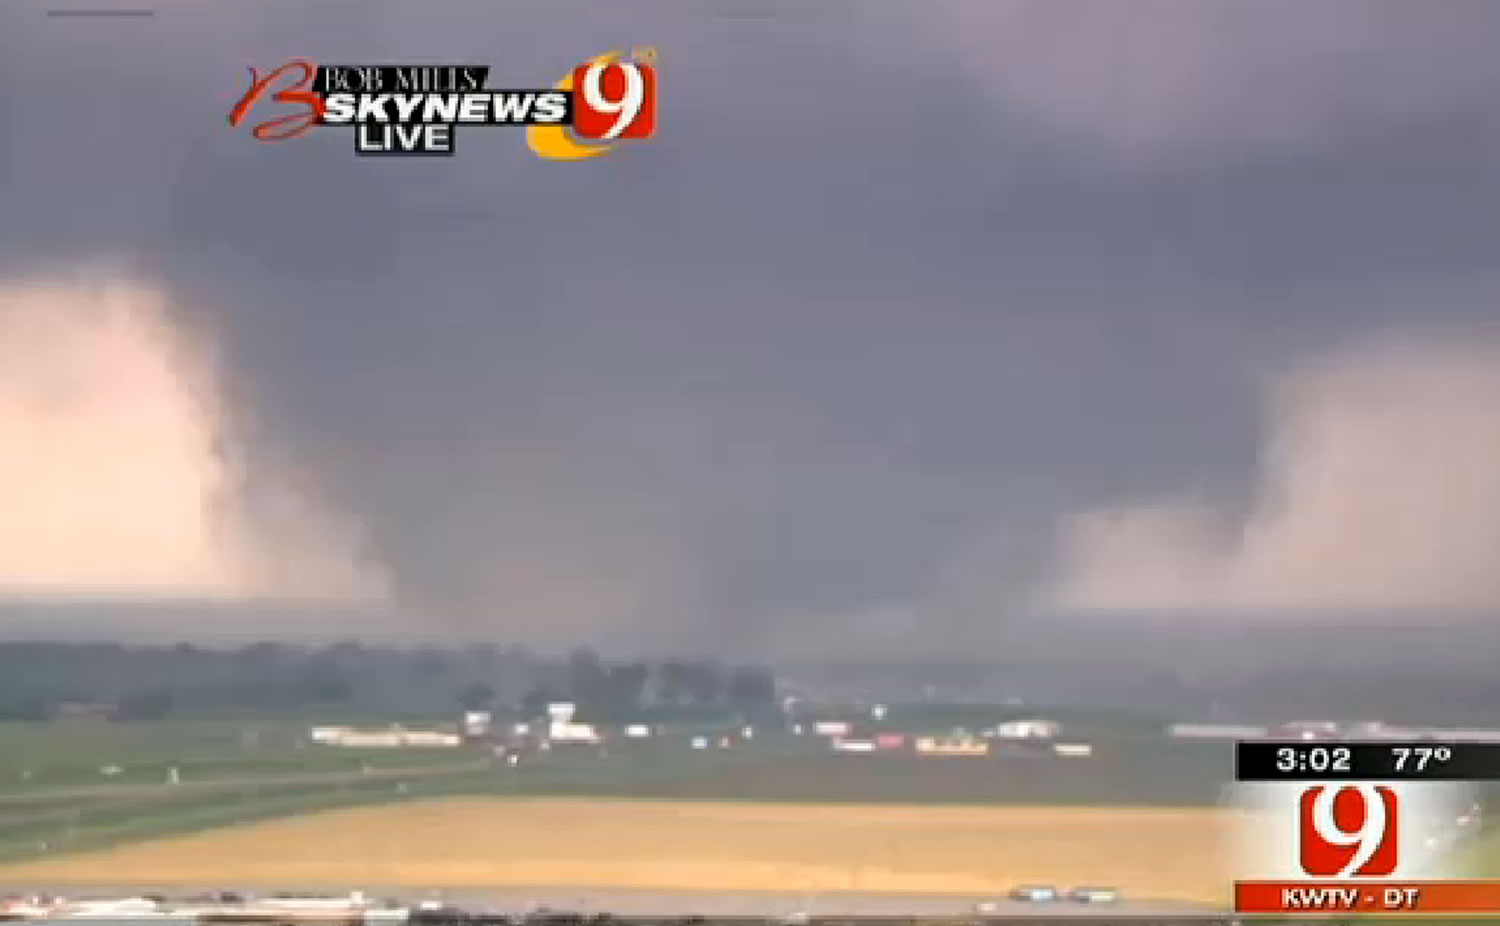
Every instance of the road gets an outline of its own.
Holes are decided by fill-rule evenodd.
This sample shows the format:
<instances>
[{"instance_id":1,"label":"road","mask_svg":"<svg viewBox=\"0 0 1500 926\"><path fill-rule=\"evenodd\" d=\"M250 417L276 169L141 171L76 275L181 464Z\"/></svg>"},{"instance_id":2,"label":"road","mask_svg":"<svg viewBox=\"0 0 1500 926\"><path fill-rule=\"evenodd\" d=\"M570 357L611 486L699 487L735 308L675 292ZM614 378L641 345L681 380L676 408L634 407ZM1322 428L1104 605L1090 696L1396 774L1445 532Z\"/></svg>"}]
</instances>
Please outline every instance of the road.
<instances>
[{"instance_id":1,"label":"road","mask_svg":"<svg viewBox=\"0 0 1500 926\"><path fill-rule=\"evenodd\" d=\"M1046 904L1012 901L990 895L935 895L867 892L806 893L738 892L703 891L699 892L550 887L449 889L427 892L404 889L382 892L365 884L322 887L316 892L335 895L361 889L371 896L411 905L434 899L467 910L513 915L543 909L589 915L602 913L635 918L754 918L783 919L797 913L813 917L972 917L981 903L994 904L984 910L985 917L1020 917L1051 920L1122 917L1184 921L1227 916L1223 908L1179 902L1138 900L1112 904L1086 905L1062 901ZM181 895L210 888L200 885L0 884L0 895L44 893L72 898L137 896L142 894ZM212 890L231 890L248 895L276 893L279 888L243 885L213 885Z\"/></svg>"},{"instance_id":2,"label":"road","mask_svg":"<svg viewBox=\"0 0 1500 926\"><path fill-rule=\"evenodd\" d=\"M396 768L373 769L367 772L342 771L184 780L176 784L163 783L143 784L108 784L28 791L18 791L0 794L0 806L33 805L95 799L113 800L151 798L180 793L206 793L264 787L268 788L327 784L331 785L430 778L482 771L493 766L488 758L463 763Z\"/></svg>"}]
</instances>

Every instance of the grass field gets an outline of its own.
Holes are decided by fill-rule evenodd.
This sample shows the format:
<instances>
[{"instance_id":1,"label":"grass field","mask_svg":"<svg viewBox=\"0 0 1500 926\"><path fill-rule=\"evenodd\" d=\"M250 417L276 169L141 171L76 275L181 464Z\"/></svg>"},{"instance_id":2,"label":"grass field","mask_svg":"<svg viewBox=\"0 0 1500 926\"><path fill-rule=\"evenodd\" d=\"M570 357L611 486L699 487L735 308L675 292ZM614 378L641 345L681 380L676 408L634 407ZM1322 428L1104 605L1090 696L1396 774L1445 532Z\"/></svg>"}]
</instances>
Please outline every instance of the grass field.
<instances>
[{"instance_id":1,"label":"grass field","mask_svg":"<svg viewBox=\"0 0 1500 926\"><path fill-rule=\"evenodd\" d=\"M1092 759L1019 758L994 761L834 755L809 738L787 737L742 749L694 751L682 740L620 745L605 754L564 750L528 758L519 768L485 767L482 750L349 750L305 745L302 727L245 721L37 727L0 724L0 863L40 860L281 816L437 796L607 798L662 800L939 805L1212 806L1227 772L1225 751L1160 743L1106 743ZM178 770L179 784L170 785L170 769Z\"/></svg>"},{"instance_id":2,"label":"grass field","mask_svg":"<svg viewBox=\"0 0 1500 926\"><path fill-rule=\"evenodd\" d=\"M364 766L381 767L453 763L454 755L450 750L345 750L306 745L306 724L220 721L172 721L153 723L50 725L0 723L0 797L66 787L105 784L158 784L166 782L173 768L181 780L190 781L315 772L360 771ZM106 778L101 770L111 765L115 770Z\"/></svg>"},{"instance_id":3,"label":"grass field","mask_svg":"<svg viewBox=\"0 0 1500 926\"><path fill-rule=\"evenodd\" d=\"M610 888L977 893L1003 891L1019 883L1110 884L1133 896L1221 901L1230 873L1220 869L1231 824L1230 812L1210 809L854 805L535 799L456 798L316 813L0 868L0 880L13 883L140 882L214 885L248 883L445 887L571 885Z\"/></svg>"}]
</instances>

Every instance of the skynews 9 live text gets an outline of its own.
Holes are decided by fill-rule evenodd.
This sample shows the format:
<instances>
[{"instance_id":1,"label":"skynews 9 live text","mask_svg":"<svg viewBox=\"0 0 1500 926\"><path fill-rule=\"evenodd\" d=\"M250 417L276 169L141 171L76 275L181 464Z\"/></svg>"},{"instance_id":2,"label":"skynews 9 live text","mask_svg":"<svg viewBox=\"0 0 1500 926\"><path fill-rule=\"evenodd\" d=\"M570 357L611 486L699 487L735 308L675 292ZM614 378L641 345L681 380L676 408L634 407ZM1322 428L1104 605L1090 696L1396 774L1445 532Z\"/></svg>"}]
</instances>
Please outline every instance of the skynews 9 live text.
<instances>
[{"instance_id":1,"label":"skynews 9 live text","mask_svg":"<svg viewBox=\"0 0 1500 926\"><path fill-rule=\"evenodd\" d=\"M319 64L305 58L289 61L263 74L252 66L250 85L227 116L232 128L250 124L252 137L264 143L302 137L317 126L347 126L353 129L355 153L360 156L453 156L458 126L518 126L526 128L528 145L537 156L551 160L581 160L609 153L621 141L649 138L655 133L657 116L656 52L651 48L637 48L628 53L609 52L580 63L548 88L489 88L490 66L467 64L423 65L390 64L378 65ZM253 113L262 121L249 122Z\"/></svg>"},{"instance_id":2,"label":"skynews 9 live text","mask_svg":"<svg viewBox=\"0 0 1500 926\"><path fill-rule=\"evenodd\" d=\"M1500 881L1464 880L1464 852L1477 828L1479 813L1475 782L1500 778L1500 745L1488 743L1255 741L1238 743L1236 754L1238 800L1245 815L1241 867L1250 876L1235 882L1235 909L1241 913L1500 914Z\"/></svg>"}]
</instances>

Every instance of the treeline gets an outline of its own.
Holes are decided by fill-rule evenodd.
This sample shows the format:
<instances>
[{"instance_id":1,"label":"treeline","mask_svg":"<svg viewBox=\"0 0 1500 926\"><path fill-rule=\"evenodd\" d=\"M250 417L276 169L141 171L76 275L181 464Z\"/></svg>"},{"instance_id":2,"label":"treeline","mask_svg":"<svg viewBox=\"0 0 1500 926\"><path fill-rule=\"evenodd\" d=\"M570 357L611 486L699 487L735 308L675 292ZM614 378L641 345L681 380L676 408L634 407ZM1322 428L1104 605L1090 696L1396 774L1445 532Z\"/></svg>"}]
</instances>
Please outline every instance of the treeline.
<instances>
[{"instance_id":1,"label":"treeline","mask_svg":"<svg viewBox=\"0 0 1500 926\"><path fill-rule=\"evenodd\" d=\"M521 713L528 717L539 716L551 701L571 701L577 705L579 720L614 724L639 717L651 709L658 711L687 708L726 708L744 715L758 715L777 708L777 692L774 677L766 670L753 667L726 667L715 661L667 659L655 662L635 661L608 664L593 650L581 649L573 652L559 678L531 687L521 699ZM479 708L493 706L493 693L481 686L466 692L468 706Z\"/></svg>"},{"instance_id":2,"label":"treeline","mask_svg":"<svg viewBox=\"0 0 1500 926\"><path fill-rule=\"evenodd\" d=\"M580 720L609 723L684 715L759 715L777 708L775 677L763 668L696 659L609 660L584 647L563 658L540 656L521 648L479 645L453 649L394 649L347 642L313 648L263 642L234 649L209 649L186 644L167 647L131 647L120 644L0 643L0 721L39 722L76 714L104 714L123 722L226 713L420 717L482 709L515 716L536 716L553 700L575 701Z\"/></svg>"}]
</instances>

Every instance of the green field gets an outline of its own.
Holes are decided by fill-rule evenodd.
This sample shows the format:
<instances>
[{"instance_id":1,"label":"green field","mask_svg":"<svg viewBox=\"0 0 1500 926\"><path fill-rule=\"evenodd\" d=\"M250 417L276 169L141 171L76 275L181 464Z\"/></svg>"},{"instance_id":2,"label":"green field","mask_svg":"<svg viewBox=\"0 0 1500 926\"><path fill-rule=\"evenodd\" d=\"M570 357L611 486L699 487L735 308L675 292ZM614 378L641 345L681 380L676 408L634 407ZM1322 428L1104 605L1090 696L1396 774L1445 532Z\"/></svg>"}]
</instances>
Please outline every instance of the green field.
<instances>
[{"instance_id":1,"label":"green field","mask_svg":"<svg viewBox=\"0 0 1500 926\"><path fill-rule=\"evenodd\" d=\"M308 745L305 741L307 725L226 720L119 724L48 725L0 723L0 796L77 786L166 784L174 767L181 781L292 774L302 772L358 772L366 766L380 767L454 763L451 750L341 750ZM106 775L103 770L112 765L118 772Z\"/></svg>"},{"instance_id":2,"label":"green field","mask_svg":"<svg viewBox=\"0 0 1500 926\"><path fill-rule=\"evenodd\" d=\"M755 802L765 806L832 805L944 805L1044 806L1086 814L1122 812L1131 807L1168 816L1218 804L1233 770L1229 745L1171 741L1131 728L1101 729L1088 759L1040 755L980 758L834 754L812 737L769 736L733 749L693 750L684 736L617 743L605 750L561 748L528 756L515 768L476 749L355 750L306 745L302 724L178 722L82 728L0 725L0 863L42 861L247 822L304 816L312 812L441 797L638 798L708 807L717 802ZM1500 873L1500 835L1477 840L1464 854L1474 877ZM166 784L169 768L179 769L179 784ZM120 773L104 777L100 768L118 765Z\"/></svg>"},{"instance_id":3,"label":"green field","mask_svg":"<svg viewBox=\"0 0 1500 926\"><path fill-rule=\"evenodd\" d=\"M1149 745L1100 747L1093 757L1071 759L1054 757L978 758L857 755L768 747L727 751L645 750L632 755L618 752L601 761L591 756L561 757L510 770L505 787L546 794L725 800L729 799L821 802L1205 806L1218 804L1232 769L1232 757L1222 748L1156 743Z\"/></svg>"},{"instance_id":4,"label":"green field","mask_svg":"<svg viewBox=\"0 0 1500 926\"><path fill-rule=\"evenodd\" d=\"M311 810L471 791L484 785L476 770L486 763L479 750L346 750L306 744L306 724L224 720L119 724L0 724L0 861L35 858L246 821L301 813Z\"/></svg>"},{"instance_id":5,"label":"green field","mask_svg":"<svg viewBox=\"0 0 1500 926\"><path fill-rule=\"evenodd\" d=\"M606 751L561 749L528 757L518 768L493 762L479 749L355 750L305 744L305 726L241 723L164 722L86 727L0 725L0 860L23 860L314 810L443 795L546 796L797 802L1199 806L1216 804L1230 769L1228 748L1125 737L1100 743L1094 758L1035 757L991 759L829 754L826 745L805 737L770 737L730 750L692 750L686 737L621 744ZM170 768L178 771L178 784L168 784Z\"/></svg>"}]
</instances>

